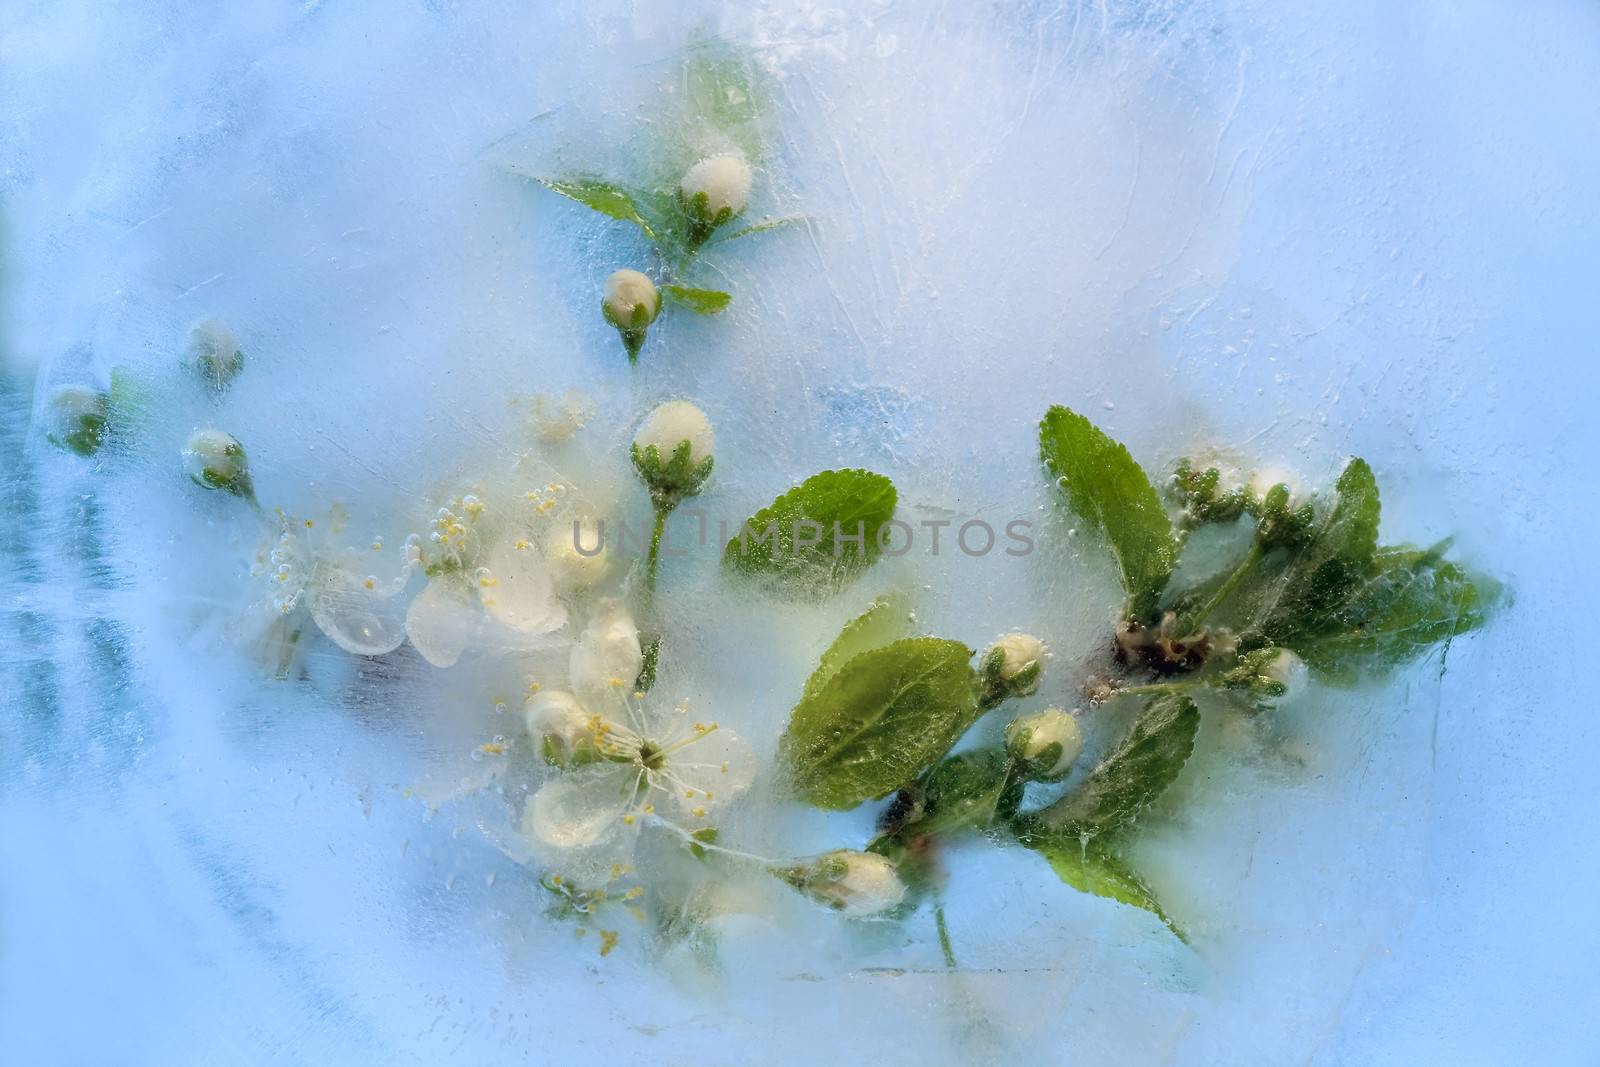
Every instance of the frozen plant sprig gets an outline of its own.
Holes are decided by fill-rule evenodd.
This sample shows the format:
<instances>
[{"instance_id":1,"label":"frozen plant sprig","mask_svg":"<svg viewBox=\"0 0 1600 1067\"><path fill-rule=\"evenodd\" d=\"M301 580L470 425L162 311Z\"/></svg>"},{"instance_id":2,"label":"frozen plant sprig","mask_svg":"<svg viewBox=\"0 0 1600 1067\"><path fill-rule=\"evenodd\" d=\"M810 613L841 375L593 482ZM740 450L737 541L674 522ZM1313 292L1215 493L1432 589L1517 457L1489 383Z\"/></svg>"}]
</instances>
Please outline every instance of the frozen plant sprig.
<instances>
[{"instance_id":1,"label":"frozen plant sprig","mask_svg":"<svg viewBox=\"0 0 1600 1067\"><path fill-rule=\"evenodd\" d=\"M643 421L631 446L632 464L650 493L654 514L652 533L646 568L646 589L653 594L667 516L685 499L699 494L714 465L714 434L709 421L702 410L687 401L669 401L658 406Z\"/></svg>"}]
</instances>

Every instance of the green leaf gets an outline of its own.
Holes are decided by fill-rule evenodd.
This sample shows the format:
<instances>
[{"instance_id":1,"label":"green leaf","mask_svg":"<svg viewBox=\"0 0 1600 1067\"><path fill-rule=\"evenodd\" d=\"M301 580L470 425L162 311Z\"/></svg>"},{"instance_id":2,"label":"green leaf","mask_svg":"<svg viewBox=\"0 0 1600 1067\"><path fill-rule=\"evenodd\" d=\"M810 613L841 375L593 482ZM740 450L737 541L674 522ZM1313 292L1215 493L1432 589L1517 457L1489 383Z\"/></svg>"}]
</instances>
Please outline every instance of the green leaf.
<instances>
[{"instance_id":1,"label":"green leaf","mask_svg":"<svg viewBox=\"0 0 1600 1067\"><path fill-rule=\"evenodd\" d=\"M948 751L980 715L977 674L969 666L971 650L956 641L926 637L906 639L855 656L814 692L806 694L794 709L778 751L801 798L818 807L840 811L888 793L911 781Z\"/></svg>"},{"instance_id":2,"label":"green leaf","mask_svg":"<svg viewBox=\"0 0 1600 1067\"><path fill-rule=\"evenodd\" d=\"M887 594L876 599L866 611L848 623L820 658L818 667L806 681L804 696L810 697L820 690L845 664L861 653L884 646L909 635L911 629L909 611L905 598L897 594Z\"/></svg>"},{"instance_id":3,"label":"green leaf","mask_svg":"<svg viewBox=\"0 0 1600 1067\"><path fill-rule=\"evenodd\" d=\"M1192 753L1200 717L1195 703L1183 694L1167 694L1154 698L1144 709L1126 736L1075 789L1035 815L1029 833L1034 838L1059 841L1076 841L1082 837L1098 835L1126 826L1173 784Z\"/></svg>"},{"instance_id":4,"label":"green leaf","mask_svg":"<svg viewBox=\"0 0 1600 1067\"><path fill-rule=\"evenodd\" d=\"M1188 943L1185 934L1163 910L1153 893L1137 872L1109 850L1102 838L1086 842L1060 842L1036 846L1062 881L1080 891L1107 898L1151 912L1163 922L1179 940Z\"/></svg>"},{"instance_id":5,"label":"green leaf","mask_svg":"<svg viewBox=\"0 0 1600 1067\"><path fill-rule=\"evenodd\" d=\"M1384 548L1375 555L1372 573L1353 591L1344 604L1314 625L1300 628L1289 647L1326 680L1353 682L1364 672L1395 667L1423 655L1437 644L1481 627L1504 595L1499 583L1442 558L1447 542L1425 551L1409 547Z\"/></svg>"},{"instance_id":6,"label":"green leaf","mask_svg":"<svg viewBox=\"0 0 1600 1067\"><path fill-rule=\"evenodd\" d=\"M727 243L748 236L808 221L806 216L796 216L775 219L748 225L722 236L716 237L708 242L708 246Z\"/></svg>"},{"instance_id":7,"label":"green leaf","mask_svg":"<svg viewBox=\"0 0 1600 1067\"><path fill-rule=\"evenodd\" d=\"M609 217L637 225L651 240L657 235L640 213L633 196L621 187L597 178L581 178L566 180L536 178L539 183L549 189Z\"/></svg>"},{"instance_id":8,"label":"green leaf","mask_svg":"<svg viewBox=\"0 0 1600 1067\"><path fill-rule=\"evenodd\" d=\"M1177 550L1170 521L1150 480L1124 447L1110 438L1084 417L1062 406L1050 408L1040 426L1041 455L1046 465L1066 494L1073 513L1105 537L1116 559L1133 617L1145 617L1151 613L1176 563Z\"/></svg>"},{"instance_id":9,"label":"green leaf","mask_svg":"<svg viewBox=\"0 0 1600 1067\"><path fill-rule=\"evenodd\" d=\"M747 520L739 535L729 540L724 553L724 564L746 575L764 577L791 593L814 595L838 590L880 556L879 532L893 516L897 498L895 487L887 477L862 470L821 471L785 494Z\"/></svg>"},{"instance_id":10,"label":"green leaf","mask_svg":"<svg viewBox=\"0 0 1600 1067\"><path fill-rule=\"evenodd\" d=\"M1316 627L1321 616L1342 603L1369 572L1376 549L1381 506L1378 488L1370 466L1358 458L1351 460L1336 483L1336 499L1306 545L1296 550L1276 573L1270 569L1261 572L1263 590L1251 615L1258 621L1245 629L1260 633L1268 643L1289 646L1297 632Z\"/></svg>"},{"instance_id":11,"label":"green leaf","mask_svg":"<svg viewBox=\"0 0 1600 1067\"><path fill-rule=\"evenodd\" d=\"M726 308L731 301L731 296L728 292L669 284L662 286L662 293L671 300L697 313L704 315L718 314Z\"/></svg>"}]
</instances>

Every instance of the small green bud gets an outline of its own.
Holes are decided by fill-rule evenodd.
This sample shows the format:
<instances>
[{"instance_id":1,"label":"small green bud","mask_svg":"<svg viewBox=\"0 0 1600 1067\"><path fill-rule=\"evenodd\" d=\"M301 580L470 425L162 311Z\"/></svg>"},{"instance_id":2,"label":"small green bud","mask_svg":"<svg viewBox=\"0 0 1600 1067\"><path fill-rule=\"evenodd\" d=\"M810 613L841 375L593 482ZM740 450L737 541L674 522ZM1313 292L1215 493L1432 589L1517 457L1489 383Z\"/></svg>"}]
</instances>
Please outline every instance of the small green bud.
<instances>
[{"instance_id":1,"label":"small green bud","mask_svg":"<svg viewBox=\"0 0 1600 1067\"><path fill-rule=\"evenodd\" d=\"M67 385L56 389L49 402L47 438L53 445L81 456L93 455L104 443L107 425L108 397L106 393L81 385Z\"/></svg>"},{"instance_id":2,"label":"small green bud","mask_svg":"<svg viewBox=\"0 0 1600 1067\"><path fill-rule=\"evenodd\" d=\"M1301 683L1306 672L1303 662L1291 650L1274 647L1266 647L1245 653L1239 657L1233 666L1219 676L1217 681L1218 687L1243 693L1253 701L1258 711L1268 711L1294 687Z\"/></svg>"},{"instance_id":3,"label":"small green bud","mask_svg":"<svg viewBox=\"0 0 1600 1067\"><path fill-rule=\"evenodd\" d=\"M1007 753L1020 764L1031 779L1041 781L1056 781L1067 776L1082 749L1083 742L1077 718L1060 708L1052 707L1039 712L1016 718L1005 730Z\"/></svg>"},{"instance_id":4,"label":"small green bud","mask_svg":"<svg viewBox=\"0 0 1600 1067\"><path fill-rule=\"evenodd\" d=\"M222 490L253 501L254 493L245 451L241 443L231 435L216 429L203 429L191 434L182 453L186 472L196 484L208 489Z\"/></svg>"}]
</instances>

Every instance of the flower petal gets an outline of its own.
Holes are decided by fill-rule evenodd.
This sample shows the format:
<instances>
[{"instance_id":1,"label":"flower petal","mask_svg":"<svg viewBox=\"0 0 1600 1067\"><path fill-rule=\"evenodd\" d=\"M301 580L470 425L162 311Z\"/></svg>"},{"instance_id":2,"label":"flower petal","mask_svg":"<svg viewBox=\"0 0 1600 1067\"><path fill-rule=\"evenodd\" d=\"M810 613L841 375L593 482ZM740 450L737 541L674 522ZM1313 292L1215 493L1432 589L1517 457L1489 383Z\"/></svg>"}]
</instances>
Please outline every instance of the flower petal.
<instances>
[{"instance_id":1,"label":"flower petal","mask_svg":"<svg viewBox=\"0 0 1600 1067\"><path fill-rule=\"evenodd\" d=\"M477 578L480 598L489 615L504 625L523 634L544 634L560 628L567 621L566 609L558 596L542 552L536 544L524 540L502 543L489 553L484 570Z\"/></svg>"},{"instance_id":2,"label":"flower petal","mask_svg":"<svg viewBox=\"0 0 1600 1067\"><path fill-rule=\"evenodd\" d=\"M676 790L674 799L686 810L702 807L709 808L735 798L748 790L756 775L756 756L751 746L728 728L719 726L687 741L666 759L666 770L685 787ZM684 795L689 788L699 794L692 798Z\"/></svg>"},{"instance_id":3,"label":"flower petal","mask_svg":"<svg viewBox=\"0 0 1600 1067\"><path fill-rule=\"evenodd\" d=\"M355 654L369 656L384 655L398 648L406 639L406 613L399 598L393 595L391 587L381 586L371 579L362 579L341 567L329 566L319 569L311 588L310 613L318 626L338 647Z\"/></svg>"},{"instance_id":4,"label":"flower petal","mask_svg":"<svg viewBox=\"0 0 1600 1067\"><path fill-rule=\"evenodd\" d=\"M638 770L631 764L608 763L561 774L546 783L537 791L524 812L522 829L528 837L546 846L559 849L584 849L603 844L638 827L638 819L631 826L624 821L633 803Z\"/></svg>"},{"instance_id":5,"label":"flower petal","mask_svg":"<svg viewBox=\"0 0 1600 1067\"><path fill-rule=\"evenodd\" d=\"M612 685L613 679L619 679L624 690L632 687L645 661L632 615L617 601L606 601L599 605L569 657L570 687L593 708L608 708L615 699L618 687Z\"/></svg>"},{"instance_id":6,"label":"flower petal","mask_svg":"<svg viewBox=\"0 0 1600 1067\"><path fill-rule=\"evenodd\" d=\"M406 615L406 632L412 643L426 660L435 667L448 668L458 661L471 636L481 625L481 612L472 599L465 582L453 577L440 577L430 581L422 593L412 600Z\"/></svg>"}]
</instances>

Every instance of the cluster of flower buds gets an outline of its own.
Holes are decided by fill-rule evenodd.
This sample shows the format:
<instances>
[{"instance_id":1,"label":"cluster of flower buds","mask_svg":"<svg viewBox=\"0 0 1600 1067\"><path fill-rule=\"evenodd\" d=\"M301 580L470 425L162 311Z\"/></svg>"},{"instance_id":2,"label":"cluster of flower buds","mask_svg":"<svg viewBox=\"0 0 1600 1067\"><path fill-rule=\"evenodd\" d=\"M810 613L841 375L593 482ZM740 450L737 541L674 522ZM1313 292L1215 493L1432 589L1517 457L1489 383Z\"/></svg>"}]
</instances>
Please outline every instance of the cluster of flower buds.
<instances>
[{"instance_id":1,"label":"cluster of flower buds","mask_svg":"<svg viewBox=\"0 0 1600 1067\"><path fill-rule=\"evenodd\" d=\"M1044 644L1037 637L1023 633L1011 633L997 640L980 658L979 670L982 687L981 703L984 708L992 708L1008 698L1031 696L1039 687L1047 654Z\"/></svg>"},{"instance_id":2,"label":"cluster of flower buds","mask_svg":"<svg viewBox=\"0 0 1600 1067\"><path fill-rule=\"evenodd\" d=\"M794 866L774 871L777 876L805 895L849 917L864 918L880 915L898 906L906 895L906 888L893 861L875 853L850 850L836 850Z\"/></svg>"},{"instance_id":3,"label":"cluster of flower buds","mask_svg":"<svg viewBox=\"0 0 1600 1067\"><path fill-rule=\"evenodd\" d=\"M82 456L93 455L104 443L108 421L109 399L106 393L81 385L67 385L56 389L49 401L47 439L56 446Z\"/></svg>"},{"instance_id":4,"label":"cluster of flower buds","mask_svg":"<svg viewBox=\"0 0 1600 1067\"><path fill-rule=\"evenodd\" d=\"M202 429L194 432L188 439L182 453L185 470L192 481L204 488L225 491L248 500L254 500L254 491L244 446L231 435L218 429Z\"/></svg>"},{"instance_id":5,"label":"cluster of flower buds","mask_svg":"<svg viewBox=\"0 0 1600 1067\"><path fill-rule=\"evenodd\" d=\"M1058 707L1051 707L1042 711L1018 717L1009 724L1005 732L1006 752L1030 780L1049 782L1059 781L1069 773L1084 745L1077 717Z\"/></svg>"},{"instance_id":6,"label":"cluster of flower buds","mask_svg":"<svg viewBox=\"0 0 1600 1067\"><path fill-rule=\"evenodd\" d=\"M711 425L703 411L687 401L670 401L655 408L642 423L631 446L632 463L647 487L658 510L670 511L684 499L698 494L712 470L714 437Z\"/></svg>"},{"instance_id":7,"label":"cluster of flower buds","mask_svg":"<svg viewBox=\"0 0 1600 1067\"><path fill-rule=\"evenodd\" d=\"M1294 494L1287 481L1276 481L1266 488L1252 512L1258 519L1257 538L1263 550L1283 546L1290 547L1301 543L1309 536L1315 521L1312 505Z\"/></svg>"},{"instance_id":8,"label":"cluster of flower buds","mask_svg":"<svg viewBox=\"0 0 1600 1067\"><path fill-rule=\"evenodd\" d=\"M1226 483L1219 466L1209 466L1198 470L1191 459L1185 458L1180 461L1173 477L1173 483L1183 508L1183 526L1192 528L1207 524L1232 522L1248 510L1255 501L1246 485Z\"/></svg>"},{"instance_id":9,"label":"cluster of flower buds","mask_svg":"<svg viewBox=\"0 0 1600 1067\"><path fill-rule=\"evenodd\" d=\"M1248 697L1258 711L1268 711L1293 688L1300 684L1306 669L1299 657L1289 650L1275 647L1265 647L1241 654L1234 665L1220 675L1217 684L1222 688L1239 692Z\"/></svg>"},{"instance_id":10,"label":"cluster of flower buds","mask_svg":"<svg viewBox=\"0 0 1600 1067\"><path fill-rule=\"evenodd\" d=\"M601 307L605 320L618 330L631 362L635 361L644 342L648 328L658 317L661 306L661 295L655 284L647 275L633 269L620 269L610 275L605 284Z\"/></svg>"}]
</instances>

